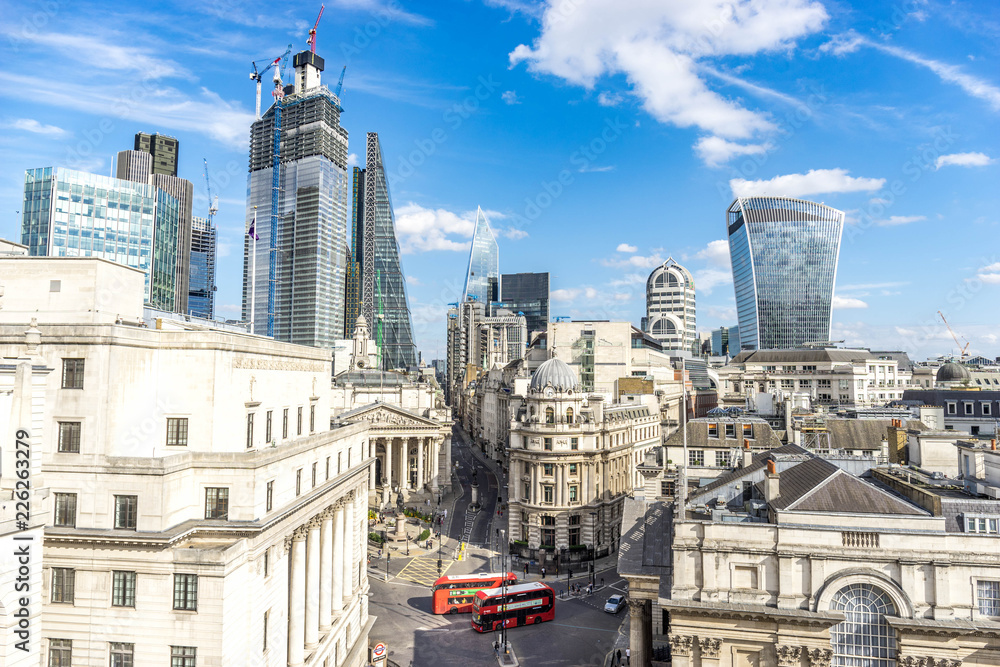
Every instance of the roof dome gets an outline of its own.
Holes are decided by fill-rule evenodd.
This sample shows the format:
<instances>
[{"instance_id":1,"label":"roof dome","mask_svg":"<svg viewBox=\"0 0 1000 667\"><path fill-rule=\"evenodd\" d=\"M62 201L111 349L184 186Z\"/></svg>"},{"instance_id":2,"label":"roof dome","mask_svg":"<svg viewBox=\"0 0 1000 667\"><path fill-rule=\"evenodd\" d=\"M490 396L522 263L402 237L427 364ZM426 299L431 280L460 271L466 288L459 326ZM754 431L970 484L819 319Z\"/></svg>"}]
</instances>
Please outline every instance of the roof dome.
<instances>
[{"instance_id":1,"label":"roof dome","mask_svg":"<svg viewBox=\"0 0 1000 667\"><path fill-rule=\"evenodd\" d=\"M557 358L552 358L541 364L532 376L530 386L530 391L540 391L550 384L557 391L569 391L577 388L578 381L572 369L564 362Z\"/></svg>"},{"instance_id":2,"label":"roof dome","mask_svg":"<svg viewBox=\"0 0 1000 667\"><path fill-rule=\"evenodd\" d=\"M968 369L956 362L948 362L939 368L936 375L936 381L941 382L947 382L966 381L972 378Z\"/></svg>"}]
</instances>

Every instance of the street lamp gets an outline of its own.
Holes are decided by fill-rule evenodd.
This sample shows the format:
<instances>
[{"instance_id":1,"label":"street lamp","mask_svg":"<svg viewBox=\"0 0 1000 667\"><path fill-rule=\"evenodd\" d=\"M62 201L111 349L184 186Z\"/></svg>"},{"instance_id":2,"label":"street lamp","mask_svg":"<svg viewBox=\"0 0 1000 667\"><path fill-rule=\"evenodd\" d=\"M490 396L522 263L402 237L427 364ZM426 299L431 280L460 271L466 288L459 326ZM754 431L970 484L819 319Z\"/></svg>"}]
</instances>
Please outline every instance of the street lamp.
<instances>
[{"instance_id":1,"label":"street lamp","mask_svg":"<svg viewBox=\"0 0 1000 667\"><path fill-rule=\"evenodd\" d=\"M591 577L591 586L593 587L596 583L596 549L597 541L596 537L597 529L597 512L589 512L593 519L593 535L591 551L592 559L590 571Z\"/></svg>"}]
</instances>

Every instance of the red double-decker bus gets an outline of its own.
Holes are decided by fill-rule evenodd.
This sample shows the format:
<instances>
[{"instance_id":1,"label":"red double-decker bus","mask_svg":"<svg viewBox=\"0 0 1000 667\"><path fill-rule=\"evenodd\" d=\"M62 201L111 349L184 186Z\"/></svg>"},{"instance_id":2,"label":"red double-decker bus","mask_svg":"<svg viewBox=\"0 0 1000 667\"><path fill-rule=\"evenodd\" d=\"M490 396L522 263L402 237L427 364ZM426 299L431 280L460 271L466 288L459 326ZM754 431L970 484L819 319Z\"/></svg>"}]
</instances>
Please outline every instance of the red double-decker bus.
<instances>
[{"instance_id":1,"label":"red double-decker bus","mask_svg":"<svg viewBox=\"0 0 1000 667\"><path fill-rule=\"evenodd\" d=\"M432 612L438 614L467 612L471 611L476 593L481 590L499 587L506 581L508 585L516 584L517 578L513 572L505 573L486 573L444 576L438 579L432 587Z\"/></svg>"},{"instance_id":2,"label":"red double-decker bus","mask_svg":"<svg viewBox=\"0 0 1000 667\"><path fill-rule=\"evenodd\" d=\"M473 605L472 628L481 633L497 630L504 626L508 628L554 620L555 593L552 588L540 582L529 583L478 591Z\"/></svg>"}]
</instances>

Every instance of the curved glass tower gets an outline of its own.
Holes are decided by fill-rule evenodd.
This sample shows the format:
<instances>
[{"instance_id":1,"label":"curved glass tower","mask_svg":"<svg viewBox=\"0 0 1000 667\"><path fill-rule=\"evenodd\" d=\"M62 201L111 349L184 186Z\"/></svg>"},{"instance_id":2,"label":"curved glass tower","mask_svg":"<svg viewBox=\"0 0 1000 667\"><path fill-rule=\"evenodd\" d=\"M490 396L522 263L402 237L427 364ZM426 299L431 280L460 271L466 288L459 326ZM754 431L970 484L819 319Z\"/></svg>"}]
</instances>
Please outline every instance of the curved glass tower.
<instances>
[{"instance_id":1,"label":"curved glass tower","mask_svg":"<svg viewBox=\"0 0 1000 667\"><path fill-rule=\"evenodd\" d=\"M739 325L741 349L787 349L830 339L832 301L844 216L843 212L821 204L787 197L748 197L736 199L727 210L727 224Z\"/></svg>"}]
</instances>

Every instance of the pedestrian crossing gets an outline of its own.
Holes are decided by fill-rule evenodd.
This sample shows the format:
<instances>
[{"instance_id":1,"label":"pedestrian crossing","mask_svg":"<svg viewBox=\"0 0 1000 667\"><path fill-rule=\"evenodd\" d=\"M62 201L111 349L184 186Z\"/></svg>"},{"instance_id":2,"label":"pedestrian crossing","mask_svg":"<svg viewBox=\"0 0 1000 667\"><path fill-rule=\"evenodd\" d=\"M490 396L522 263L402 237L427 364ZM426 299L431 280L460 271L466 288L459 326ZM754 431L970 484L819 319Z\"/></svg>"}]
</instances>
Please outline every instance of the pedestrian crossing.
<instances>
[{"instance_id":1,"label":"pedestrian crossing","mask_svg":"<svg viewBox=\"0 0 1000 667\"><path fill-rule=\"evenodd\" d=\"M428 586L432 586L439 577L444 575L455 561L448 559L443 559L441 573L438 573L436 558L418 557L414 557L396 576L397 579L402 579Z\"/></svg>"}]
</instances>

